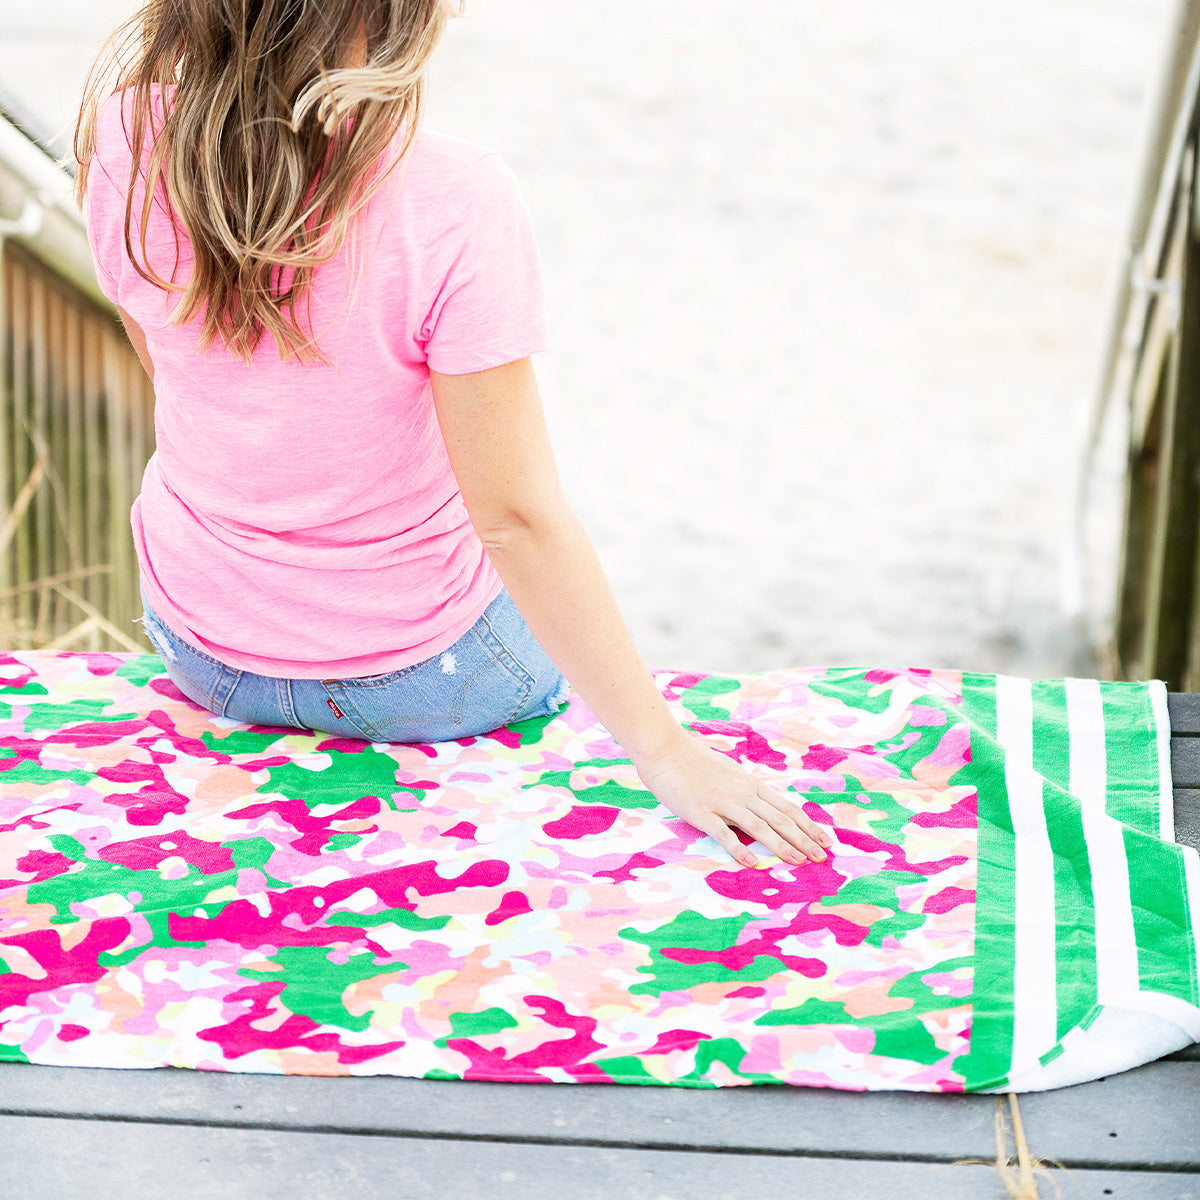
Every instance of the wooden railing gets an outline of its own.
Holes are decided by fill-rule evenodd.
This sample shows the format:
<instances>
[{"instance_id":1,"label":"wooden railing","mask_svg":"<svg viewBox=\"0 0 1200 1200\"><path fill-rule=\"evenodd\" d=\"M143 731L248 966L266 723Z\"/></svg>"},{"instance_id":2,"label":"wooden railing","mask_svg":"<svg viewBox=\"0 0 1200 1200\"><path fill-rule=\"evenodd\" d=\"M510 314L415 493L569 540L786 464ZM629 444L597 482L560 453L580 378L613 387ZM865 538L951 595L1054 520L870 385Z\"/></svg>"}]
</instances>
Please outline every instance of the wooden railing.
<instances>
[{"instance_id":1,"label":"wooden railing","mask_svg":"<svg viewBox=\"0 0 1200 1200\"><path fill-rule=\"evenodd\" d=\"M1125 521L1113 642L1118 673L1126 677L1162 677L1174 691L1200 691L1200 202L1200 80L1193 41L1188 86L1180 96L1174 122L1180 147L1161 180L1149 239L1139 259L1131 263L1131 305L1127 318L1135 322L1137 347L1128 375L1129 441Z\"/></svg>"},{"instance_id":2,"label":"wooden railing","mask_svg":"<svg viewBox=\"0 0 1200 1200\"><path fill-rule=\"evenodd\" d=\"M115 315L96 287L81 221L70 199L70 180L41 149L0 118L0 398L0 644L1 648L149 649L133 619L141 613L128 511L153 445L153 391Z\"/></svg>"},{"instance_id":3,"label":"wooden railing","mask_svg":"<svg viewBox=\"0 0 1200 1200\"><path fill-rule=\"evenodd\" d=\"M1130 391L1130 431L1126 512L1115 635L1118 664L1124 676L1163 677L1174 691L1200 691L1200 611L1197 572L1200 567L1200 240L1197 236L1197 132L1194 116L1188 146L1177 178L1153 296L1149 300Z\"/></svg>"},{"instance_id":4,"label":"wooden railing","mask_svg":"<svg viewBox=\"0 0 1200 1200\"><path fill-rule=\"evenodd\" d=\"M1123 400L1127 432L1124 518L1115 608L1102 645L1115 677L1164 679L1173 691L1200 691L1200 174L1200 0L1176 0L1167 23L1162 65L1151 92L1125 238L1113 277L1107 327L1101 353L1076 498L1073 538L1064 573L1064 608L1076 617L1089 617L1086 543L1092 484L1113 400Z\"/></svg>"},{"instance_id":5,"label":"wooden railing","mask_svg":"<svg viewBox=\"0 0 1200 1200\"><path fill-rule=\"evenodd\" d=\"M0 621L7 645L88 648L141 648L133 618L140 614L136 565L129 526L129 508L153 444L153 390L125 336L112 318L18 247L7 244L0 259L0 311L3 315L3 389L0 407L0 503L6 516L0 543Z\"/></svg>"}]
</instances>

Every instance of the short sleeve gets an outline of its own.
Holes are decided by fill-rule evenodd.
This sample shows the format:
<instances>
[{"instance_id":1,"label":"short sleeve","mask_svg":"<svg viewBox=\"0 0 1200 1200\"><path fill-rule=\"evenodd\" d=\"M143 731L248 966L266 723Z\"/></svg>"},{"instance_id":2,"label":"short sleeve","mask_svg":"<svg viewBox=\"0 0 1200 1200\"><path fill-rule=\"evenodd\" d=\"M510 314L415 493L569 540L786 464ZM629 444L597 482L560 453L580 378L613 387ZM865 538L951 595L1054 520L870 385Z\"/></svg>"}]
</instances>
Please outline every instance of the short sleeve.
<instances>
[{"instance_id":1,"label":"short sleeve","mask_svg":"<svg viewBox=\"0 0 1200 1200\"><path fill-rule=\"evenodd\" d=\"M460 171L433 222L421 275L425 289L422 303L426 314L418 335L430 369L443 374L463 374L484 370L528 356L545 348L546 334L543 291L539 259L529 216L511 171L496 154L487 154Z\"/></svg>"},{"instance_id":2,"label":"short sleeve","mask_svg":"<svg viewBox=\"0 0 1200 1200\"><path fill-rule=\"evenodd\" d=\"M115 93L106 99L97 113L95 149L89 165L83 208L88 239L101 289L110 300L126 308L117 295L123 286L127 294L141 280L128 257L125 241L127 195L134 159L126 126L132 127L131 91ZM154 265L171 261L165 256L175 251L176 235L162 184L156 191L147 234L147 246L164 251L163 259L155 258ZM139 176L134 188L133 207L135 218L140 212L145 193L144 179ZM161 122L162 112L158 92L152 94L154 123ZM144 137L147 151L151 143L148 131ZM135 224L135 247L141 241Z\"/></svg>"},{"instance_id":3,"label":"short sleeve","mask_svg":"<svg viewBox=\"0 0 1200 1200\"><path fill-rule=\"evenodd\" d=\"M90 163L83 207L88 238L99 284L103 292L114 304L118 304L118 285L124 253L125 195L117 188L102 165L97 154Z\"/></svg>"},{"instance_id":4,"label":"short sleeve","mask_svg":"<svg viewBox=\"0 0 1200 1200\"><path fill-rule=\"evenodd\" d=\"M128 183L132 168L132 153L125 127L127 118L129 93L118 91L109 96L100 106L96 119L94 152L89 164L83 208L88 238L101 290L114 304L119 304L118 292L126 261L125 240L125 219Z\"/></svg>"}]
</instances>

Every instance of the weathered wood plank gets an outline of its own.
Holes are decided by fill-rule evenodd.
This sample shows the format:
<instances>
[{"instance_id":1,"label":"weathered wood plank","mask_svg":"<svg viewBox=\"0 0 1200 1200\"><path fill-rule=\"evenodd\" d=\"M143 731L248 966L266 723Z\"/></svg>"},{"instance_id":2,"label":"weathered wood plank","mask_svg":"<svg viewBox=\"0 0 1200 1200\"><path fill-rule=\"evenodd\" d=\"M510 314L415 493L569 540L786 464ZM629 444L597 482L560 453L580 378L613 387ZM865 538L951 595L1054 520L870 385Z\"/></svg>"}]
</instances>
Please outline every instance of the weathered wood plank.
<instances>
[{"instance_id":1,"label":"weathered wood plank","mask_svg":"<svg viewBox=\"0 0 1200 1200\"><path fill-rule=\"evenodd\" d=\"M1173 738L1171 740L1171 762L1172 782L1174 789L1200 789L1200 738L1185 737Z\"/></svg>"},{"instance_id":2,"label":"weathered wood plank","mask_svg":"<svg viewBox=\"0 0 1200 1200\"><path fill-rule=\"evenodd\" d=\"M418 1080L386 1077L346 1078L279 1077L174 1070L112 1071L0 1065L0 1111L13 1115L77 1116L336 1131L590 1143L661 1148L690 1147L758 1152L858 1154L945 1161L994 1155L994 1098L892 1093L862 1094L791 1087L755 1087L709 1090L609 1085L519 1084Z\"/></svg>"},{"instance_id":3,"label":"weathered wood plank","mask_svg":"<svg viewBox=\"0 0 1200 1200\"><path fill-rule=\"evenodd\" d=\"M1174 788L1174 804L1175 840L1179 843L1200 849L1200 790L1178 787Z\"/></svg>"},{"instance_id":4,"label":"weathered wood plank","mask_svg":"<svg viewBox=\"0 0 1200 1200\"><path fill-rule=\"evenodd\" d=\"M1167 696L1168 710L1172 737L1187 735L1200 735L1200 693L1172 693Z\"/></svg>"},{"instance_id":5,"label":"weathered wood plank","mask_svg":"<svg viewBox=\"0 0 1200 1200\"><path fill-rule=\"evenodd\" d=\"M1189 1062L1158 1062L1120 1075L1058 1091L1021 1095L1020 1108L1029 1145L1036 1155L1066 1163L1107 1164L1200 1172L1200 1139L1196 1135L1200 1101L1200 1064Z\"/></svg>"},{"instance_id":6,"label":"weathered wood plank","mask_svg":"<svg viewBox=\"0 0 1200 1200\"><path fill-rule=\"evenodd\" d=\"M462 1195L477 1200L742 1200L751 1196L784 1197L836 1195L845 1199L886 1196L891 1200L1001 1200L1006 1194L993 1168L981 1165L944 1165L837 1158L544 1146L514 1143L355 1136L343 1134L207 1128L12 1117L0 1119L0 1196L17 1200L56 1200L85 1191L91 1200L127 1200L131 1194L170 1195L176 1200L220 1200L253 1196L257 1200L292 1200L296 1197L395 1200L396 1196ZM1148 1172L1088 1171L1052 1172L1074 1194L1144 1200L1179 1200L1200 1196L1200 1176Z\"/></svg>"},{"instance_id":7,"label":"weathered wood plank","mask_svg":"<svg viewBox=\"0 0 1200 1200\"><path fill-rule=\"evenodd\" d=\"M172 1071L128 1072L7 1065L0 1069L0 1101L6 1114L70 1118L96 1116L112 1120L362 1134L474 1138L663 1149L702 1148L734 1152L830 1154L951 1161L992 1155L994 1099L881 1093L869 1096L813 1089L754 1088L707 1091L606 1086L463 1083L388 1078L328 1079ZM1066 1163L1200 1170L1200 1147L1193 1133L1200 1108L1200 1064L1174 1060L1068 1090L1023 1096L1021 1103L1030 1144L1038 1155Z\"/></svg>"}]
</instances>

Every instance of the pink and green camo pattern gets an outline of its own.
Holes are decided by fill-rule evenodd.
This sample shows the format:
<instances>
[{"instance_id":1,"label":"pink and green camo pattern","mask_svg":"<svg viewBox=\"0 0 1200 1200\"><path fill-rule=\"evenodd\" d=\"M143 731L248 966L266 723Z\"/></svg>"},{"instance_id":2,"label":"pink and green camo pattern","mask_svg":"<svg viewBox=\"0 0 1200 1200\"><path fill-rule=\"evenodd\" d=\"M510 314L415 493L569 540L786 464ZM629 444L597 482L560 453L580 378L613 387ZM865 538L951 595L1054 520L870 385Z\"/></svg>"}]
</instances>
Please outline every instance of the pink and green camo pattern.
<instances>
[{"instance_id":1,"label":"pink and green camo pattern","mask_svg":"<svg viewBox=\"0 0 1200 1200\"><path fill-rule=\"evenodd\" d=\"M716 1085L783 1083L863 1089L962 1091L972 1012L977 835L974 787L953 781L971 755L957 672L797 670L747 677L658 673L659 686L684 721L779 788L792 791L836 839L828 862L794 868L764 852L758 869L736 866L714 842L659 806L578 696L561 714L452 744L391 746L230 723L184 700L149 656L38 653L0 656L0 1059L113 1067L173 1066L253 1072Z\"/></svg>"}]
</instances>

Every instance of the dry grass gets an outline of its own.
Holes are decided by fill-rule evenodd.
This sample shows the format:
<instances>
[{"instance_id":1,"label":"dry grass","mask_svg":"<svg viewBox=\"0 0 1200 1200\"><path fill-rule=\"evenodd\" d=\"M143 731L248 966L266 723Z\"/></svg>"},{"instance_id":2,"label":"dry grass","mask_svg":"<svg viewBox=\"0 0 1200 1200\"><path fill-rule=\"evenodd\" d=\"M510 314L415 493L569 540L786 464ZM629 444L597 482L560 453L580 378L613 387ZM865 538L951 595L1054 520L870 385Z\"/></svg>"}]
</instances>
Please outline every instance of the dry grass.
<instances>
[{"instance_id":1,"label":"dry grass","mask_svg":"<svg viewBox=\"0 0 1200 1200\"><path fill-rule=\"evenodd\" d=\"M0 590L0 644L13 648L46 649L50 650L69 649L98 631L123 649L138 653L144 653L146 649L121 631L85 598L66 584L111 571L110 564L74 567L70 570ZM43 485L48 485L54 494L56 509L62 521L61 485L51 467L49 446L40 437L36 439L38 451L37 458L0 529L0 555L5 554L22 523L36 494ZM64 599L82 614L82 619L65 630L43 631L46 623L40 616L32 628L14 619L6 602L31 593L37 596L39 614L48 613L52 594ZM72 539L68 539L72 560L77 558Z\"/></svg>"},{"instance_id":2,"label":"dry grass","mask_svg":"<svg viewBox=\"0 0 1200 1200\"><path fill-rule=\"evenodd\" d=\"M1046 1200L1045 1194L1039 1190L1042 1181L1048 1184L1057 1200L1062 1200L1062 1192L1049 1170L1050 1162L1032 1156L1027 1142L1017 1096L1013 1092L998 1097L995 1118L995 1129L997 1153L995 1165L1008 1196L1015 1200ZM1009 1149L1009 1130L1006 1107L1011 1118L1012 1128L1013 1154Z\"/></svg>"},{"instance_id":3,"label":"dry grass","mask_svg":"<svg viewBox=\"0 0 1200 1200\"><path fill-rule=\"evenodd\" d=\"M117 321L26 250L7 240L0 252L0 646L26 648L149 651L132 622L140 613L136 557L127 518L153 445L153 388Z\"/></svg>"},{"instance_id":4,"label":"dry grass","mask_svg":"<svg viewBox=\"0 0 1200 1200\"><path fill-rule=\"evenodd\" d=\"M10 648L58 650L73 648L97 630L124 650L143 654L147 650L122 632L81 596L63 585L64 581L111 571L108 565L100 565L41 579L0 592L0 602L26 592L36 592L42 609L47 607L51 593L57 594L81 610L84 618L66 630L46 637L38 632L38 624L31 629L28 625L15 621L8 614L0 613L0 644Z\"/></svg>"}]
</instances>

